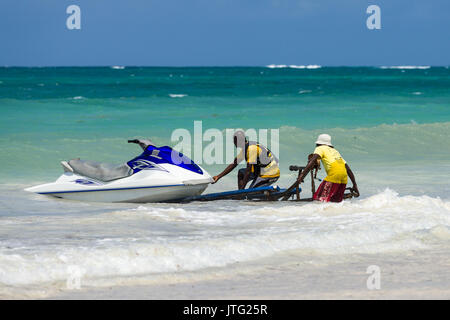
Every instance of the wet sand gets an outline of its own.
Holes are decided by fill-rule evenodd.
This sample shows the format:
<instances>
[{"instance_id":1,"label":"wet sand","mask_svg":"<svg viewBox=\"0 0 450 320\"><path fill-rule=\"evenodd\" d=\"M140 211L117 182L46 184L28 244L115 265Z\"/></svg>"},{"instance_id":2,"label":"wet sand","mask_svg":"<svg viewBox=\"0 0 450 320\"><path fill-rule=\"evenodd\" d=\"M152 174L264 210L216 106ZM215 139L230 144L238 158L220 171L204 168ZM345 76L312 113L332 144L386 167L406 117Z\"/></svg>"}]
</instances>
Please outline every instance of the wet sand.
<instances>
[{"instance_id":1,"label":"wet sand","mask_svg":"<svg viewBox=\"0 0 450 320\"><path fill-rule=\"evenodd\" d=\"M207 299L213 300L232 299L404 299L450 299L450 265L449 250L445 248L373 255L355 255L318 257L301 255L293 253L243 264L234 264L226 270L212 268L207 270L154 277L143 279L136 279L136 285L96 287L83 286L78 290L64 289L47 298L54 299ZM380 267L380 289L368 290L366 281L370 275L366 272L369 265L376 265Z\"/></svg>"}]
</instances>

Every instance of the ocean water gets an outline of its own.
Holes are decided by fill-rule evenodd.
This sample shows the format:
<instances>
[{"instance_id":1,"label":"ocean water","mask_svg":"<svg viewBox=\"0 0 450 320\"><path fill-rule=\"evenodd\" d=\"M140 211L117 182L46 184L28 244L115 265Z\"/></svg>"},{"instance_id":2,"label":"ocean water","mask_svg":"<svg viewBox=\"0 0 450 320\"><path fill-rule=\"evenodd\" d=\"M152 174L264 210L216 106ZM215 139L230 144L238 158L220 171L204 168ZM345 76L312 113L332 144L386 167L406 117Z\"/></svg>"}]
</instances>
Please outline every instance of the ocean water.
<instances>
[{"instance_id":1,"label":"ocean water","mask_svg":"<svg viewBox=\"0 0 450 320\"><path fill-rule=\"evenodd\" d=\"M450 70L446 67L397 67L331 68L315 66L271 66L266 67L238 68L153 68L127 67L79 68L0 68L0 295L8 296L15 292L24 295L32 288L63 288L74 267L83 272L83 283L127 284L127 280L151 275L165 277L189 271L201 272L211 267L222 268L293 251L319 257L361 253L374 254L448 248L450 237ZM288 186L296 176L288 170L289 164L304 164L318 134L329 132L336 147L353 169L362 197L338 204L304 203L256 203L244 201L221 201L210 203L169 204L120 204L86 203L53 199L25 192L22 188L55 180L62 172L59 161L75 158L121 163L140 153L139 147L125 143L129 138L146 137L161 145L176 145L171 139L172 130L183 127L193 133L195 121L202 121L203 131L212 128L279 129L281 179L276 183L283 187ZM218 183L209 187L206 192L235 189L236 179L234 171ZM212 176L224 169L225 164L201 164ZM304 194L309 195L308 179Z\"/></svg>"}]
</instances>

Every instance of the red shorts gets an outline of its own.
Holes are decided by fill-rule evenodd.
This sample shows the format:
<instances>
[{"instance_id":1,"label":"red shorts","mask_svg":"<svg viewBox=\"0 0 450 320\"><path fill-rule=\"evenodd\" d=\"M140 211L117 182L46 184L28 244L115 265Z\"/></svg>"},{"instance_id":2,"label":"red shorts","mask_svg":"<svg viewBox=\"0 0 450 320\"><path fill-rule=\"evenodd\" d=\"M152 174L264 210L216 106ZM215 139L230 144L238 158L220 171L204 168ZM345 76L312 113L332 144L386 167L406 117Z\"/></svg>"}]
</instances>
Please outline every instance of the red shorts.
<instances>
[{"instance_id":1,"label":"red shorts","mask_svg":"<svg viewBox=\"0 0 450 320\"><path fill-rule=\"evenodd\" d=\"M341 202L343 199L344 194L346 186L346 184L342 184L329 182L327 181L323 181L315 193L313 197L314 200L317 200L327 202Z\"/></svg>"}]
</instances>

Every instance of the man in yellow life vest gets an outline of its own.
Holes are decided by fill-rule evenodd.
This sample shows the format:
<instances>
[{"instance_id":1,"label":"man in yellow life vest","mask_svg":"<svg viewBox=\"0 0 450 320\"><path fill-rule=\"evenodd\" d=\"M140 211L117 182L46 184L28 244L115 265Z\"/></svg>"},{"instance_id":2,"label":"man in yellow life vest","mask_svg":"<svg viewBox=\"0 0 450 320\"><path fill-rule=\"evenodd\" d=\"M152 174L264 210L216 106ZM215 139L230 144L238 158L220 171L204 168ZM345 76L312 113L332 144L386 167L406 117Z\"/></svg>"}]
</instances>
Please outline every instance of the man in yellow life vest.
<instances>
[{"instance_id":1,"label":"man in yellow life vest","mask_svg":"<svg viewBox=\"0 0 450 320\"><path fill-rule=\"evenodd\" d=\"M359 197L359 192L354 175L349 166L334 147L331 143L331 137L327 134L320 134L316 142L316 148L306 167L298 178L297 182L301 182L303 179L314 166L317 162L321 160L326 171L327 175L313 196L314 200L329 202L342 202L348 178L349 176L353 185L352 190L356 197Z\"/></svg>"},{"instance_id":2,"label":"man in yellow life vest","mask_svg":"<svg viewBox=\"0 0 450 320\"><path fill-rule=\"evenodd\" d=\"M233 140L235 146L242 149L241 151L231 164L227 166L223 172L218 175L213 177L215 183L224 176L231 172L241 162L245 159L248 167L238 170L238 188L243 189L245 188L249 180L253 180L250 186L250 188L269 186L278 180L280 175L280 171L277 159L268 148L256 142L248 141L243 130L239 130L234 133Z\"/></svg>"}]
</instances>

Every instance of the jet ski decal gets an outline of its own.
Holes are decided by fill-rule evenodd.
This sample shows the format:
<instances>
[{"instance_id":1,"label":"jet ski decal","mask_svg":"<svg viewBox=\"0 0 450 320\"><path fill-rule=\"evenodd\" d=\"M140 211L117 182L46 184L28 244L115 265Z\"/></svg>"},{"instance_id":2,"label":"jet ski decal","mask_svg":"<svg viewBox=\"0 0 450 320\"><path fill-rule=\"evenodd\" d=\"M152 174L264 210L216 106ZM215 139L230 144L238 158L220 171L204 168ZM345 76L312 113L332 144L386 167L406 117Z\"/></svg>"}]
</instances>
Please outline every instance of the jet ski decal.
<instances>
[{"instance_id":1,"label":"jet ski decal","mask_svg":"<svg viewBox=\"0 0 450 320\"><path fill-rule=\"evenodd\" d=\"M87 185L100 185L100 184L93 181L92 181L85 179L77 179L72 182L74 182L78 184Z\"/></svg>"},{"instance_id":2,"label":"jet ski decal","mask_svg":"<svg viewBox=\"0 0 450 320\"><path fill-rule=\"evenodd\" d=\"M171 164L182 168L199 174L203 174L202 169L189 158L181 153L172 149L171 147L165 146L159 148L149 145L142 154L127 163L134 171L134 174L142 169L137 168L135 172L133 165L136 161L145 161L151 163L153 166L158 167L158 164Z\"/></svg>"},{"instance_id":3,"label":"jet ski decal","mask_svg":"<svg viewBox=\"0 0 450 320\"><path fill-rule=\"evenodd\" d=\"M134 174L142 170L156 170L168 172L168 171L148 160L142 159L138 159L128 162L128 167L129 165L132 169Z\"/></svg>"}]
</instances>

